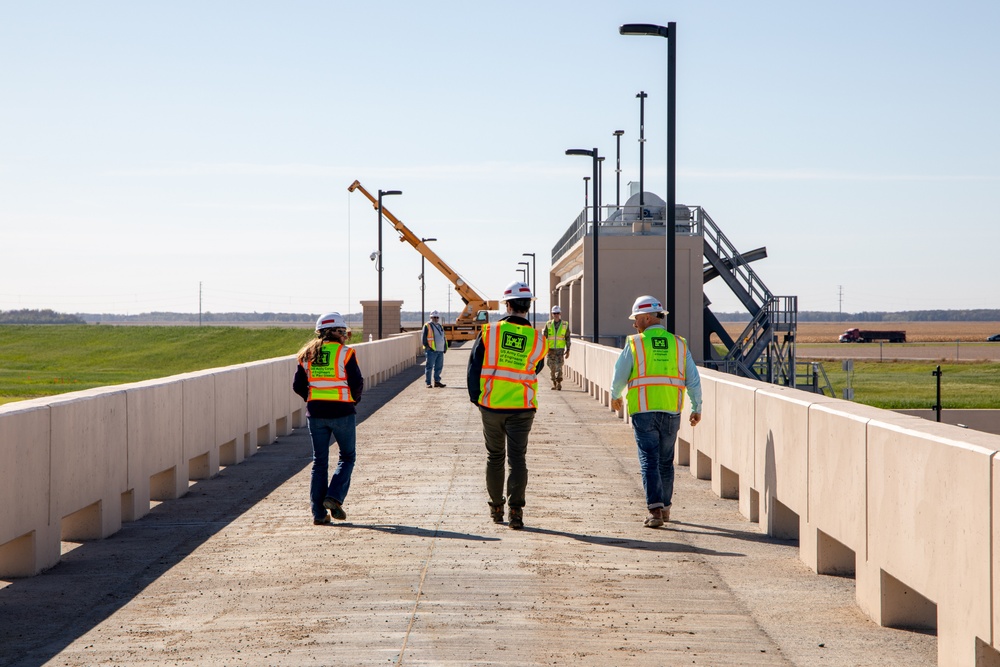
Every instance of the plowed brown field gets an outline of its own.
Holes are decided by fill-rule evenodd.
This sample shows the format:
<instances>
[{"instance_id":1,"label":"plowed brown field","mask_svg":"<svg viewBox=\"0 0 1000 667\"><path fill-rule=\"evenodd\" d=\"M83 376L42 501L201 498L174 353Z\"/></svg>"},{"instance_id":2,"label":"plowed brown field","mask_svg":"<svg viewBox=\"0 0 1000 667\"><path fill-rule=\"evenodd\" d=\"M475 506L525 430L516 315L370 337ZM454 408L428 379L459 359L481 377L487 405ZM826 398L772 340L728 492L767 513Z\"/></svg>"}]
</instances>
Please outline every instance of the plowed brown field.
<instances>
[{"instance_id":1,"label":"plowed brown field","mask_svg":"<svg viewBox=\"0 0 1000 667\"><path fill-rule=\"evenodd\" d=\"M958 340L962 342L985 342L988 336L1000 333L1000 322L896 322L862 323L840 322L836 323L820 322L799 322L798 327L797 343L836 343L839 335L849 328L876 330L905 330L908 342L914 343L931 342L953 343ZM746 323L724 323L726 330L735 338L745 329ZM995 344L1000 348L1000 343Z\"/></svg>"}]
</instances>

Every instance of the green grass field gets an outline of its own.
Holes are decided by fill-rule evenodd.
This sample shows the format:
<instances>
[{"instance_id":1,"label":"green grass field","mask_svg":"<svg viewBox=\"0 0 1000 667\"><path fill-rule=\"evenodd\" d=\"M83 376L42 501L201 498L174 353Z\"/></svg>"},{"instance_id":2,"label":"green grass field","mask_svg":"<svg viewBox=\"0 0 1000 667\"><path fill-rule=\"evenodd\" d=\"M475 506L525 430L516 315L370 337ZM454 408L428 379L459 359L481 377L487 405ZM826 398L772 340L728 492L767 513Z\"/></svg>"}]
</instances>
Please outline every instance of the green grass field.
<instances>
[{"instance_id":1,"label":"green grass field","mask_svg":"<svg viewBox=\"0 0 1000 667\"><path fill-rule=\"evenodd\" d=\"M0 330L0 404L31 398L49 396L67 392L169 376L175 374L294 354L314 334L308 329L218 327L150 327L79 325L1 325Z\"/></svg>"},{"instance_id":2,"label":"green grass field","mask_svg":"<svg viewBox=\"0 0 1000 667\"><path fill-rule=\"evenodd\" d=\"M936 379L932 374L938 364L934 362L890 361L856 361L851 381L855 402L888 409L928 409L936 402ZM946 409L1000 409L1000 363L980 362L940 363L942 373L941 384L942 407ZM823 365L838 397L843 396L843 389L847 387L847 373L841 370L841 363L826 361Z\"/></svg>"}]
</instances>

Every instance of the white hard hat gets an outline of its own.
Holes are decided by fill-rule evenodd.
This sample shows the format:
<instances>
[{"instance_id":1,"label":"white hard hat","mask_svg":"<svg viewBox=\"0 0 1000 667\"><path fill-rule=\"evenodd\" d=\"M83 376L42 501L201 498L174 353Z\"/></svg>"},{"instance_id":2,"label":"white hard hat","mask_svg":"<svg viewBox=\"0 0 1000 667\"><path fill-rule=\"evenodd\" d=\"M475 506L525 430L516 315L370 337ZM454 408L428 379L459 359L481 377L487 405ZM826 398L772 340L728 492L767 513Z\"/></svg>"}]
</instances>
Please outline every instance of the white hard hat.
<instances>
[{"instance_id":1,"label":"white hard hat","mask_svg":"<svg viewBox=\"0 0 1000 667\"><path fill-rule=\"evenodd\" d=\"M318 331L329 328L347 328L346 322L339 312L330 312L320 316L317 320L315 330Z\"/></svg>"},{"instance_id":2,"label":"white hard hat","mask_svg":"<svg viewBox=\"0 0 1000 667\"><path fill-rule=\"evenodd\" d=\"M526 283L519 281L514 281L505 288L504 293L500 300L503 302L520 299L529 299L533 300L534 296L530 288Z\"/></svg>"},{"instance_id":3,"label":"white hard hat","mask_svg":"<svg viewBox=\"0 0 1000 667\"><path fill-rule=\"evenodd\" d=\"M634 303L632 309L629 319L634 320L637 315L642 314L648 314L665 313L667 312L659 300L654 297L648 295L644 295L637 298Z\"/></svg>"},{"instance_id":4,"label":"white hard hat","mask_svg":"<svg viewBox=\"0 0 1000 667\"><path fill-rule=\"evenodd\" d=\"M440 317L440 314L438 310L433 310L432 312L431 310L430 317L432 318L436 317Z\"/></svg>"},{"instance_id":5,"label":"white hard hat","mask_svg":"<svg viewBox=\"0 0 1000 667\"><path fill-rule=\"evenodd\" d=\"M551 309L551 313L554 314L561 314L561 310L560 306L556 305L553 305Z\"/></svg>"}]
</instances>

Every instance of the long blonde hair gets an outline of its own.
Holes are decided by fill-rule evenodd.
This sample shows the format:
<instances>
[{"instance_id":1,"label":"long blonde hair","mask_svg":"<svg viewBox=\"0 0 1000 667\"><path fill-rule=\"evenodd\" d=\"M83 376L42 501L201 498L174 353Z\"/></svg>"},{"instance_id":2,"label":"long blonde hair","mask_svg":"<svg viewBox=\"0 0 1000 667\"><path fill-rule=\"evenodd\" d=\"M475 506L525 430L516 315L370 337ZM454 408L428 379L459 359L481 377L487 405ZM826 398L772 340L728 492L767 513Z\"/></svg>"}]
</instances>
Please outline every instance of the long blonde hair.
<instances>
[{"instance_id":1,"label":"long blonde hair","mask_svg":"<svg viewBox=\"0 0 1000 667\"><path fill-rule=\"evenodd\" d=\"M301 348L297 354L297 359L300 364L304 364L308 362L314 362L318 359L319 353L324 343L336 342L341 344L345 344L347 339L347 334L344 329L332 328L327 328L316 331L316 337L309 341Z\"/></svg>"}]
</instances>

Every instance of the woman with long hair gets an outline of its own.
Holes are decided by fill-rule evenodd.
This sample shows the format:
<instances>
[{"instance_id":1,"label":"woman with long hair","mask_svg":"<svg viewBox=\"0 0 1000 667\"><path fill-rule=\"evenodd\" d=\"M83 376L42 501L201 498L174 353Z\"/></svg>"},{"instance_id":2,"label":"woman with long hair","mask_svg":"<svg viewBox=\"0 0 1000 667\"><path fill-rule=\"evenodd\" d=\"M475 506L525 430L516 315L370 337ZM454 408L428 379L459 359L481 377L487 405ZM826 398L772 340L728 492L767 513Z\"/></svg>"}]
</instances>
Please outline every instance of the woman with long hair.
<instances>
[{"instance_id":1,"label":"woman with long hair","mask_svg":"<svg viewBox=\"0 0 1000 667\"><path fill-rule=\"evenodd\" d=\"M316 337L303 346L297 355L298 365L293 382L293 390L307 402L307 418L313 446L313 461L310 490L310 500L314 525L331 524L331 517L343 521L348 517L342 507L348 492L356 457L356 404L360 401L364 386L363 376L357 362L354 350L347 346L349 334L344 318L336 311L321 316L316 323ZM334 440L339 446L339 461L332 477L328 479L329 465L329 449Z\"/></svg>"}]
</instances>

